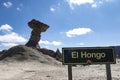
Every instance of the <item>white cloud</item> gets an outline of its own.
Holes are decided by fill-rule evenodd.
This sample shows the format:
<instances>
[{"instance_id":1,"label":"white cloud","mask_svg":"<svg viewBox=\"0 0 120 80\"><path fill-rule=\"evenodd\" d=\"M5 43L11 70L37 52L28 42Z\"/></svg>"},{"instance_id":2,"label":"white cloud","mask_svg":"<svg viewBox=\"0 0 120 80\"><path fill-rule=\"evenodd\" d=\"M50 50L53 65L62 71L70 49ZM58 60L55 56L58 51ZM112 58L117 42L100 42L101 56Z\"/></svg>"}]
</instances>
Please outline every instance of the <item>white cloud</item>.
<instances>
[{"instance_id":1,"label":"white cloud","mask_svg":"<svg viewBox=\"0 0 120 80\"><path fill-rule=\"evenodd\" d=\"M58 46L62 45L62 42L56 41L52 41L52 42L45 40L46 41L40 40L39 44L40 42L40 44L51 45Z\"/></svg>"},{"instance_id":2,"label":"white cloud","mask_svg":"<svg viewBox=\"0 0 120 80\"><path fill-rule=\"evenodd\" d=\"M9 2L4 2L3 5L7 8L8 8L12 6L12 3L8 1Z\"/></svg>"},{"instance_id":3,"label":"white cloud","mask_svg":"<svg viewBox=\"0 0 120 80\"><path fill-rule=\"evenodd\" d=\"M7 24L3 25L0 27L0 31L5 31L7 33L3 35L0 35L0 42L26 42L27 40L18 34L14 32L12 32L13 29L10 25Z\"/></svg>"},{"instance_id":4,"label":"white cloud","mask_svg":"<svg viewBox=\"0 0 120 80\"><path fill-rule=\"evenodd\" d=\"M83 46L86 44L84 43L77 43L78 45Z\"/></svg>"},{"instance_id":5,"label":"white cloud","mask_svg":"<svg viewBox=\"0 0 120 80\"><path fill-rule=\"evenodd\" d=\"M68 3L71 9L74 9L74 6L77 6L75 5L79 6L83 4L90 4L94 3L94 0L67 0Z\"/></svg>"},{"instance_id":6,"label":"white cloud","mask_svg":"<svg viewBox=\"0 0 120 80\"><path fill-rule=\"evenodd\" d=\"M4 31L10 31L14 29L10 26L11 25L5 24L0 26L0 32L1 30Z\"/></svg>"},{"instance_id":7,"label":"white cloud","mask_svg":"<svg viewBox=\"0 0 120 80\"><path fill-rule=\"evenodd\" d=\"M21 11L21 10L18 6L17 9L16 7L17 11Z\"/></svg>"},{"instance_id":8,"label":"white cloud","mask_svg":"<svg viewBox=\"0 0 120 80\"><path fill-rule=\"evenodd\" d=\"M0 42L26 42L27 40L21 36L14 32L11 32L11 33L3 35L0 35Z\"/></svg>"},{"instance_id":9,"label":"white cloud","mask_svg":"<svg viewBox=\"0 0 120 80\"><path fill-rule=\"evenodd\" d=\"M72 37L82 35L86 34L92 31L90 28L76 28L71 30L70 30L66 32L67 37Z\"/></svg>"},{"instance_id":10,"label":"white cloud","mask_svg":"<svg viewBox=\"0 0 120 80\"><path fill-rule=\"evenodd\" d=\"M23 6L22 2L21 5L20 3L16 9L18 11L22 11Z\"/></svg>"},{"instance_id":11,"label":"white cloud","mask_svg":"<svg viewBox=\"0 0 120 80\"><path fill-rule=\"evenodd\" d=\"M1 46L10 47L12 47L17 45L19 44L13 43L1 43Z\"/></svg>"},{"instance_id":12,"label":"white cloud","mask_svg":"<svg viewBox=\"0 0 120 80\"><path fill-rule=\"evenodd\" d=\"M93 8L97 8L97 4L95 3L90 6Z\"/></svg>"},{"instance_id":13,"label":"white cloud","mask_svg":"<svg viewBox=\"0 0 120 80\"><path fill-rule=\"evenodd\" d=\"M66 0L69 5L71 9L74 9L75 6L80 6L84 4L85 6L85 4L89 4L92 8L96 8L104 3L113 2L115 0Z\"/></svg>"},{"instance_id":14,"label":"white cloud","mask_svg":"<svg viewBox=\"0 0 120 80\"><path fill-rule=\"evenodd\" d=\"M50 6L50 11L53 12L55 11L55 8L51 7Z\"/></svg>"},{"instance_id":15,"label":"white cloud","mask_svg":"<svg viewBox=\"0 0 120 80\"><path fill-rule=\"evenodd\" d=\"M56 41L54 41L51 43L55 46L59 46L63 43Z\"/></svg>"},{"instance_id":16,"label":"white cloud","mask_svg":"<svg viewBox=\"0 0 120 80\"><path fill-rule=\"evenodd\" d=\"M0 35L0 48L7 48L18 45L18 43L26 42L27 40L23 37L17 33L16 33L12 31L13 29L10 25L6 24L0 26L0 31L3 31L6 32L2 35Z\"/></svg>"}]
</instances>

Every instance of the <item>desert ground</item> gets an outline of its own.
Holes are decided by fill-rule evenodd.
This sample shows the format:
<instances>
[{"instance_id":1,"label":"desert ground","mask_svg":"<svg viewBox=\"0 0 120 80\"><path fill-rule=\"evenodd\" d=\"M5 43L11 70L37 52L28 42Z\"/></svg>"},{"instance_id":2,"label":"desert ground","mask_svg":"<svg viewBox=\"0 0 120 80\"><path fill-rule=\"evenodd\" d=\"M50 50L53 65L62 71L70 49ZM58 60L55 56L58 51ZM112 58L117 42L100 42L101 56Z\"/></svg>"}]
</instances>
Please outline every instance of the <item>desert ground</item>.
<instances>
[{"instance_id":1,"label":"desert ground","mask_svg":"<svg viewBox=\"0 0 120 80\"><path fill-rule=\"evenodd\" d=\"M68 80L68 74L67 65L62 65L62 63L57 61L51 61L51 63L47 63L41 62L34 60L16 61L18 60L2 60L4 61L0 61L0 80ZM106 80L106 72L105 65L91 65L87 66L77 65L76 67L72 67L73 73L73 80ZM120 80L120 59L117 59L116 64L112 64L111 67L112 79L115 80Z\"/></svg>"}]
</instances>

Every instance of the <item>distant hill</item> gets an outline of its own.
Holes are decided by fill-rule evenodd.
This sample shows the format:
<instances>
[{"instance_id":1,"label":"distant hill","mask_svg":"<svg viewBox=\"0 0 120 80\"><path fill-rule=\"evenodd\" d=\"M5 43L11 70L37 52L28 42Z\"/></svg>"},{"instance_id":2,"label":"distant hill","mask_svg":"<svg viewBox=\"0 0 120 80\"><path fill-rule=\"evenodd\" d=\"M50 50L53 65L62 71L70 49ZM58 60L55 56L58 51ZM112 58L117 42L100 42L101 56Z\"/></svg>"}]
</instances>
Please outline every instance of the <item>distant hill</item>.
<instances>
[{"instance_id":1,"label":"distant hill","mask_svg":"<svg viewBox=\"0 0 120 80\"><path fill-rule=\"evenodd\" d=\"M118 58L120 58L120 46L114 46L115 51L117 59Z\"/></svg>"},{"instance_id":2,"label":"distant hill","mask_svg":"<svg viewBox=\"0 0 120 80\"><path fill-rule=\"evenodd\" d=\"M26 60L34 60L38 61L42 63L52 63L50 62L56 63L56 61L62 61L62 53L60 53L60 52L57 48L57 51L55 52L52 50L47 49L43 48L37 49L38 48L33 48L22 45L18 45L18 46L11 47L10 49L1 51L0 54L0 60L17 60L21 61ZM120 46L110 46L113 47L115 50L116 58L120 58Z\"/></svg>"}]
</instances>

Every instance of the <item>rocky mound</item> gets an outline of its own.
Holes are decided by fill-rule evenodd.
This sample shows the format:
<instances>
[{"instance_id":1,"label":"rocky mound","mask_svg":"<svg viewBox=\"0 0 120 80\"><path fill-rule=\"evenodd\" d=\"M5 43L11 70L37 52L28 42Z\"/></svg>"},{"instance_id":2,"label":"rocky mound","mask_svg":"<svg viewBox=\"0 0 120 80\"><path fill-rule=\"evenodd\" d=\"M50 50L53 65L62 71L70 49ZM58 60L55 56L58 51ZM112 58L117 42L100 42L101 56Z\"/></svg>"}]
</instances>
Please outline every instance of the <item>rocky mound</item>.
<instances>
[{"instance_id":1,"label":"rocky mound","mask_svg":"<svg viewBox=\"0 0 120 80\"><path fill-rule=\"evenodd\" d=\"M16 60L20 61L29 60L34 60L38 61L42 63L47 63L52 64L50 63L55 63L55 64L59 62L56 60L61 60L61 54L58 49L56 52L55 52L51 50L45 49L38 49L29 47L22 45L17 45L19 46L15 46L7 50L2 50L4 51L0 52L0 60Z\"/></svg>"}]
</instances>

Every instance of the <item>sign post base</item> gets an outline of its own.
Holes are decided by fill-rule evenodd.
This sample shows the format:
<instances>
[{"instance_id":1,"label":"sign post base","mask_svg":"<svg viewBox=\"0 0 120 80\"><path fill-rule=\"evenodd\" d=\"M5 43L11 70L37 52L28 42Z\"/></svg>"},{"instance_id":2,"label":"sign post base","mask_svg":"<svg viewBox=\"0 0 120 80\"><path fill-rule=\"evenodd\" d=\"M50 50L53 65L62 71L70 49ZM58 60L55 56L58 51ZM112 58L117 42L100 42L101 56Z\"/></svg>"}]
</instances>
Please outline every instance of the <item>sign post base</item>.
<instances>
[{"instance_id":1,"label":"sign post base","mask_svg":"<svg viewBox=\"0 0 120 80\"><path fill-rule=\"evenodd\" d=\"M72 65L68 65L68 80L72 80Z\"/></svg>"},{"instance_id":2,"label":"sign post base","mask_svg":"<svg viewBox=\"0 0 120 80\"><path fill-rule=\"evenodd\" d=\"M107 80L112 80L111 73L111 68L110 64L106 64L106 70Z\"/></svg>"}]
</instances>

